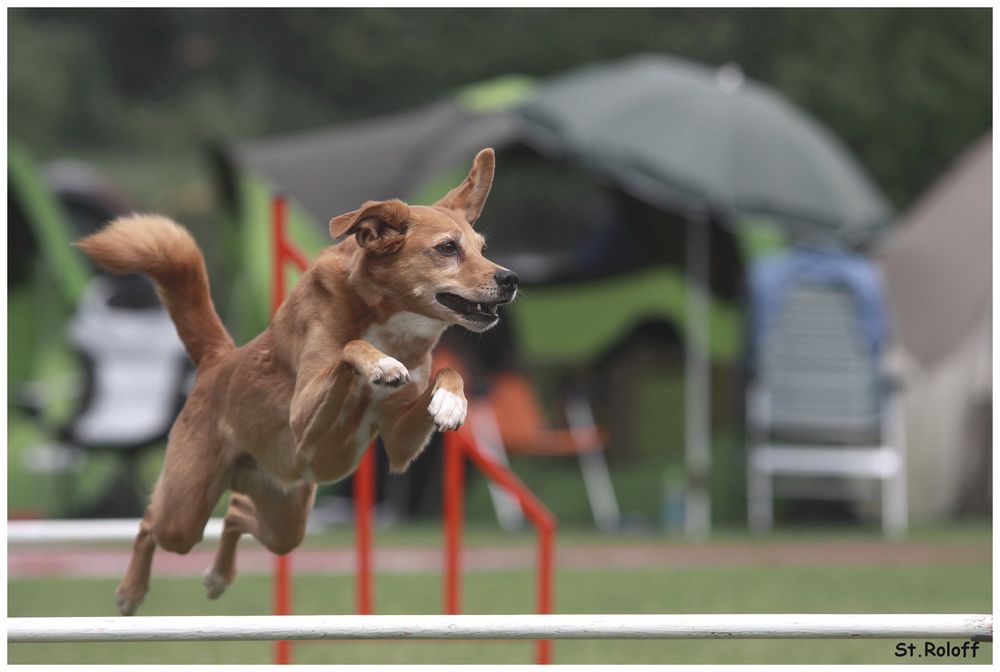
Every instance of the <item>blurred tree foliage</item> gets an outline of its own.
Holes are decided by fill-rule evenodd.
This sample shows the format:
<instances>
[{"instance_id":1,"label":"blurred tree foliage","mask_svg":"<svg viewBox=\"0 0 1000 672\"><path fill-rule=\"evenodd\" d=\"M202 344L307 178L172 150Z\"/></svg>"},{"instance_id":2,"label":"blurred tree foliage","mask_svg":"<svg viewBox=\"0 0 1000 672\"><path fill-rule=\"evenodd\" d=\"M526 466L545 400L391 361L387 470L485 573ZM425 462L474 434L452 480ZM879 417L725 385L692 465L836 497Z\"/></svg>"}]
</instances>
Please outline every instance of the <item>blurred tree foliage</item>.
<instances>
[{"instance_id":1,"label":"blurred tree foliage","mask_svg":"<svg viewBox=\"0 0 1000 672\"><path fill-rule=\"evenodd\" d=\"M715 64L739 62L749 76L770 84L832 128L852 148L897 206L905 207L957 152L991 125L991 9L932 10L916 9L466 9L304 9L288 10L246 9L9 9L9 115L11 134L44 158L97 149L163 155L199 152L206 141L298 129L395 111L428 102L461 85L508 72L545 77L597 60L612 59L643 51L664 51Z\"/></svg>"}]
</instances>

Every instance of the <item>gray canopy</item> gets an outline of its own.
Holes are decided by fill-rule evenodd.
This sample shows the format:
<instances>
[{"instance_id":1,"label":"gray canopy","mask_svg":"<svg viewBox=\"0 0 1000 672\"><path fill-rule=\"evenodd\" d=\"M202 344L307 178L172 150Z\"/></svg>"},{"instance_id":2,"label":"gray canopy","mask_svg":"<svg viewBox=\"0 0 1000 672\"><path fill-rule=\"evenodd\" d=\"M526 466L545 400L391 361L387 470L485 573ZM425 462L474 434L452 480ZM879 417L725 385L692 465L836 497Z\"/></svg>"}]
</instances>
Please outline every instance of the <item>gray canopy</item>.
<instances>
[{"instance_id":1,"label":"gray canopy","mask_svg":"<svg viewBox=\"0 0 1000 672\"><path fill-rule=\"evenodd\" d=\"M695 220L720 215L753 214L771 216L796 232L829 234L851 242L863 242L888 222L891 213L887 203L851 155L827 130L767 87L745 79L736 65L717 69L667 56L647 55L619 62L586 67L548 83L523 108L524 130L533 141L611 177L638 196L690 212Z\"/></svg>"},{"instance_id":2,"label":"gray canopy","mask_svg":"<svg viewBox=\"0 0 1000 672\"><path fill-rule=\"evenodd\" d=\"M409 197L445 172L467 168L470 158L483 146L505 147L516 142L613 180L621 188L650 203L700 220L709 215L759 214L772 217L793 233L825 233L850 242L863 242L888 222L891 212L885 200L847 150L827 130L765 86L745 79L736 67L713 68L668 56L650 55L605 64L591 65L536 86L521 86L522 105L469 106L463 93L415 110L312 132L234 143L226 148L230 166L251 170L289 192L322 223L368 199ZM503 88L505 79L478 86Z\"/></svg>"},{"instance_id":3,"label":"gray canopy","mask_svg":"<svg viewBox=\"0 0 1000 672\"><path fill-rule=\"evenodd\" d=\"M366 200L409 198L435 176L459 166L466 170L476 152L486 146L501 147L510 142L515 133L515 117L507 110L481 112L469 109L456 99L449 99L415 110L313 132L240 142L230 146L228 158L238 166L263 176L292 196L323 224L333 216L352 210Z\"/></svg>"}]
</instances>

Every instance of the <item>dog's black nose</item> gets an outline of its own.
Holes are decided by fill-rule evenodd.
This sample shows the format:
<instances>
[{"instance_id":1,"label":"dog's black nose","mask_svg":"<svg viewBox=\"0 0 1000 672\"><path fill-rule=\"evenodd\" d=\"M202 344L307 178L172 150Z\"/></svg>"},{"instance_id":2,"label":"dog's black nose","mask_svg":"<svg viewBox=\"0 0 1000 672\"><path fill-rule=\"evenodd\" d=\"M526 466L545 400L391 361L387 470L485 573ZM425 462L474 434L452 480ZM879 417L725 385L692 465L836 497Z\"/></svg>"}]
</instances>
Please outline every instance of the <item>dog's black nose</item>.
<instances>
[{"instance_id":1,"label":"dog's black nose","mask_svg":"<svg viewBox=\"0 0 1000 672\"><path fill-rule=\"evenodd\" d=\"M496 272L494 276L498 286L507 289L513 290L517 288L518 280L517 274L512 271L504 269Z\"/></svg>"}]
</instances>

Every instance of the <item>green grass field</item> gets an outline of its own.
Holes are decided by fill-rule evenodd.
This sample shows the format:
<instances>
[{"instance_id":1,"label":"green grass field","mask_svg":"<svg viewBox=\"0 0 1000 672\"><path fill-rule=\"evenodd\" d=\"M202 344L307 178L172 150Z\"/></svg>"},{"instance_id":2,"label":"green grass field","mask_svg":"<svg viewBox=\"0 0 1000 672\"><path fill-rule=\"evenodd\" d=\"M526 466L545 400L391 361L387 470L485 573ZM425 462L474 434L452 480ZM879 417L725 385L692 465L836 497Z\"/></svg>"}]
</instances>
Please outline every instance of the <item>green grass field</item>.
<instances>
[{"instance_id":1,"label":"green grass field","mask_svg":"<svg viewBox=\"0 0 1000 672\"><path fill-rule=\"evenodd\" d=\"M991 564L986 560L971 563L885 566L798 566L652 567L643 569L557 570L555 606L559 613L620 613L841 612L846 613L991 612ZM866 663L933 662L895 658L895 641L561 641L554 643L554 663ZM8 663L138 664L269 663L272 645L263 642L223 643L166 643L9 645ZM530 642L334 642L295 645L296 663L525 663L533 661L534 649ZM8 612L10 616L111 615L115 579L34 579L8 581ZM241 576L223 599L211 603L203 597L199 579L156 577L142 615L226 614L265 614L270 612L270 579L265 576ZM464 608L467 613L522 613L534 611L533 576L529 571L469 572L464 583ZM375 585L377 612L385 614L438 613L441 606L440 576L435 573L378 574ZM294 584L296 614L352 613L354 594L351 576L298 575ZM436 544L438 538L427 529L381 531L376 540L381 548ZM982 542L990 537L985 525L915 535L935 544ZM500 535L489 530L470 529L467 540L474 545L531 543L530 535ZM563 537L564 544L605 541L625 545L627 540L571 531ZM985 645L976 660L950 660L946 662L991 662L991 645ZM348 535L340 533L316 541L341 545ZM871 535L836 534L826 539L871 539ZM780 536L760 543L788 543L788 536ZM572 552L573 545L566 545L560 557Z\"/></svg>"}]
</instances>

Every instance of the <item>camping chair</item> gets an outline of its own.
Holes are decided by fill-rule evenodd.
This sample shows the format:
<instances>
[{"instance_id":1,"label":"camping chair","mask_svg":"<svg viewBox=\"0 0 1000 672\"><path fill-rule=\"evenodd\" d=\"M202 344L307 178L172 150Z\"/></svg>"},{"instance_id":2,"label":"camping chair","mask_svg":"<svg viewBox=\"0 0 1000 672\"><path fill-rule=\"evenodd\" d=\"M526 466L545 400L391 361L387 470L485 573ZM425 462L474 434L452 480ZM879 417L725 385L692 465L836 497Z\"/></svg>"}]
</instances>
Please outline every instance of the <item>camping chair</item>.
<instances>
[{"instance_id":1,"label":"camping chair","mask_svg":"<svg viewBox=\"0 0 1000 672\"><path fill-rule=\"evenodd\" d=\"M505 464L507 454L542 456L574 456L578 458L585 488L595 522L600 529L616 529L620 523L620 513L604 454L602 435L594 420L589 401L579 393L570 394L565 401L566 429L546 428L535 390L527 377L521 373L505 372L492 377L488 396L470 403L471 426L480 444ZM500 522L509 528L520 520L517 505L494 495L494 502Z\"/></svg>"},{"instance_id":2,"label":"camping chair","mask_svg":"<svg viewBox=\"0 0 1000 672\"><path fill-rule=\"evenodd\" d=\"M145 497L136 489L139 482L138 463L144 450L164 440L182 404L190 370L183 347L168 315L157 300L151 282L141 277L99 275L91 281L69 326L69 339L84 368L83 394L79 397L77 409L69 421L53 430L53 442L37 447L26 456L27 467L34 472L54 474L80 468L86 453L111 452L118 457L118 470L98 501L75 514L86 517L117 517L142 514Z\"/></svg>"},{"instance_id":3,"label":"camping chair","mask_svg":"<svg viewBox=\"0 0 1000 672\"><path fill-rule=\"evenodd\" d=\"M792 260L780 280L771 283L757 281L751 283L751 331L757 330L749 353L753 376L747 390L748 478L748 509L750 529L760 533L773 527L773 481L775 477L824 477L836 479L877 479L881 484L883 530L889 536L902 536L907 524L904 450L900 414L880 364L885 315L877 277L867 261L838 253L826 258ZM830 271L842 263L847 272ZM812 272L826 264L825 272ZM770 310L770 319L760 320Z\"/></svg>"}]
</instances>

